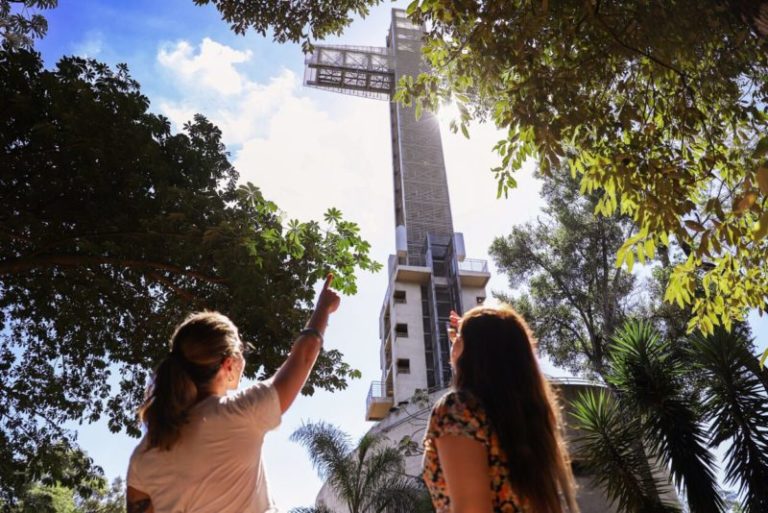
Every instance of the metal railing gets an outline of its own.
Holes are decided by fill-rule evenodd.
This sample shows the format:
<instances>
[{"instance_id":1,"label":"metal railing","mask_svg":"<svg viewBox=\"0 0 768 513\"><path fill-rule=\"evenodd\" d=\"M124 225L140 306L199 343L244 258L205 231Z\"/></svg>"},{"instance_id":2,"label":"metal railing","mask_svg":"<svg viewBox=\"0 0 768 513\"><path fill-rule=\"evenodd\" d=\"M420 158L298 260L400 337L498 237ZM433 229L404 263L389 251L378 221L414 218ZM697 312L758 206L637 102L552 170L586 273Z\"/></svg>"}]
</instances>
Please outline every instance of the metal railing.
<instances>
[{"instance_id":1,"label":"metal railing","mask_svg":"<svg viewBox=\"0 0 768 513\"><path fill-rule=\"evenodd\" d=\"M459 270L462 271L479 272L488 273L488 264L487 260L477 259L466 259L459 263Z\"/></svg>"},{"instance_id":2,"label":"metal railing","mask_svg":"<svg viewBox=\"0 0 768 513\"><path fill-rule=\"evenodd\" d=\"M386 386L384 382L378 381L372 381L366 400L366 410L368 410L372 402L377 399L386 399L389 397L386 390Z\"/></svg>"},{"instance_id":3,"label":"metal railing","mask_svg":"<svg viewBox=\"0 0 768 513\"><path fill-rule=\"evenodd\" d=\"M559 376L561 377L546 376L547 380L552 384L559 385L579 385L588 386L605 387L605 384L598 381L585 378L575 377Z\"/></svg>"}]
</instances>

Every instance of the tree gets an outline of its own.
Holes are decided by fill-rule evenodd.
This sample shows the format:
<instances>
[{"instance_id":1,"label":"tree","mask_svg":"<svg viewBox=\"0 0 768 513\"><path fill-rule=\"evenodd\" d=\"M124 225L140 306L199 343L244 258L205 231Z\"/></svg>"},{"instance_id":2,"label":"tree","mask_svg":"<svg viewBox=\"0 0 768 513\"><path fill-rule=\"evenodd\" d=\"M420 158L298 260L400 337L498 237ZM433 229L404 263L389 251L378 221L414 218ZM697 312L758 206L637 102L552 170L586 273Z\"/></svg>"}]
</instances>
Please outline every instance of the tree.
<instances>
[{"instance_id":1,"label":"tree","mask_svg":"<svg viewBox=\"0 0 768 513\"><path fill-rule=\"evenodd\" d=\"M607 379L615 387L622 403L628 412L640 418L640 425L647 448L668 468L677 487L685 491L688 504L692 513L716 513L723 510L723 503L715 480L713 455L708 451L704 426L692 405L693 401L685 395L680 377L686 368L673 358L669 344L660 337L651 324L644 322L628 321L614 337L611 349L611 370Z\"/></svg>"},{"instance_id":2,"label":"tree","mask_svg":"<svg viewBox=\"0 0 768 513\"><path fill-rule=\"evenodd\" d=\"M0 497L0 511L7 513L125 513L124 482L118 477L109 488L100 467L92 465L92 460L81 450L67 445L64 440L52 447L46 448L41 457L50 459L55 465L42 466L38 461L30 461L32 467L28 469L17 497L7 502Z\"/></svg>"},{"instance_id":3,"label":"tree","mask_svg":"<svg viewBox=\"0 0 768 513\"><path fill-rule=\"evenodd\" d=\"M606 216L618 211L631 217L639 229L617 253L617 263L629 267L675 241L688 257L674 269L665 299L694 306L689 328L711 333L716 325L743 319L749 307L767 310L768 269L760 265L768 250L768 117L763 108L768 98L768 41L753 35L738 13L719 0L685 2L476 2L465 3L413 2L409 10L415 20L429 23L426 56L435 71L405 83L404 100L424 101L431 107L449 98L459 101L463 124L473 118L490 119L509 135L495 146L503 161L495 171L503 189L528 156L536 156L543 174L563 173L564 163L580 178L584 193L599 189L604 193L595 211ZM704 273L702 293L694 297L699 272Z\"/></svg>"},{"instance_id":4,"label":"tree","mask_svg":"<svg viewBox=\"0 0 768 513\"><path fill-rule=\"evenodd\" d=\"M669 468L678 487L685 490L691 512L721 510L726 503L719 500L712 481L712 454L706 450L726 443L726 482L738 485L738 493L730 494L727 503L729 510L736 502L738 511L764 511L766 507L765 485L768 466L768 409L765 405L766 389L756 373L752 342L736 329L730 333L721 328L712 336L692 335L683 353L666 340L648 323L632 321L626 323L614 338L607 377L612 393L584 394L575 402L574 419L582 434L577 443L577 452L594 474L596 480L619 505L620 510L628 512L653 510L648 491L655 487L663 492L656 480L642 479L642 461L630 450L632 440L643 437L650 456ZM683 386L690 373L695 373L703 385L694 391Z\"/></svg>"},{"instance_id":5,"label":"tree","mask_svg":"<svg viewBox=\"0 0 768 513\"><path fill-rule=\"evenodd\" d=\"M580 197L577 181L567 176L554 176L543 184L542 196L546 204L543 214L536 222L513 228L511 235L494 239L490 252L499 270L507 275L511 288L526 284L527 291L517 297L499 296L517 307L531 325L542 349L556 365L564 367L577 374L603 374L610 338L623 321L629 309L634 307L632 295L636 281L633 275L613 265L613 256L633 227L628 219L617 216L606 217L594 215L594 205L601 200L598 193Z\"/></svg>"},{"instance_id":6,"label":"tree","mask_svg":"<svg viewBox=\"0 0 768 513\"><path fill-rule=\"evenodd\" d=\"M494 170L502 192L515 185L514 174L528 158L535 157L544 176L569 171L580 178L584 192L604 191L596 212L607 216L617 211L632 218L640 229L619 250L616 263L628 266L673 243L686 250L687 258L675 268L665 299L694 306L689 328L711 333L716 325L729 327L752 307L767 311L768 269L763 264L768 248L768 119L764 106L768 101L768 1L723 0L639 1L466 1L414 0L407 9L413 21L427 24L424 54L432 69L418 77L403 77L397 99L434 110L444 101L456 101L462 116L453 127L467 133L469 120L490 120L507 135L495 146L501 164ZM237 0L219 0L214 3L237 31L275 29L275 39L296 41L335 32L350 21L348 13L361 14L381 0L346 2L251 2L246 10ZM704 272L702 294L694 295L698 271Z\"/></svg>"},{"instance_id":7,"label":"tree","mask_svg":"<svg viewBox=\"0 0 768 513\"><path fill-rule=\"evenodd\" d=\"M579 396L572 406L572 416L582 433L574 444L575 453L584 464L593 477L594 482L606 492L607 497L615 503L619 511L629 513L668 513L679 511L677 507L662 500L662 494L669 491L668 486L650 472L646 472L647 458L645 452L636 450L636 442L642 438L640 419L631 412L624 410L619 402L606 391L595 392L589 391Z\"/></svg>"},{"instance_id":8,"label":"tree","mask_svg":"<svg viewBox=\"0 0 768 513\"><path fill-rule=\"evenodd\" d=\"M133 411L141 400L148 372L168 351L167 342L175 324L192 310L216 309L230 316L253 348L244 373L251 378L269 375L279 366L309 314L315 282L329 271L336 273L335 287L354 294L356 269L376 270L381 266L368 258L369 244L361 239L358 227L330 208L323 224L286 219L284 214L252 184L237 185L238 174L229 162L219 129L198 114L180 133L171 133L169 120L148 112L149 102L123 64L114 69L95 61L65 56L52 71L44 69L39 55L28 51L2 51L0 57L0 193L5 207L0 215L0 460L0 491L6 499L16 497L37 461L43 470L57 466L45 450L63 441L74 446L73 434L61 428L68 421L92 422L107 414L110 428L139 435ZM345 363L337 350L324 351L304 391L311 394L315 388L340 389L360 374Z\"/></svg>"},{"instance_id":9,"label":"tree","mask_svg":"<svg viewBox=\"0 0 768 513\"><path fill-rule=\"evenodd\" d=\"M347 507L350 513L392 513L420 511L432 511L431 502L424 486L420 481L404 473L404 457L396 448L385 445L385 440L381 435L365 434L354 447L346 434L337 428L324 422L305 424L291 435L291 440L300 443L308 450L310 459L320 476L332 489L337 496ZM328 508L322 506L319 512Z\"/></svg>"},{"instance_id":10,"label":"tree","mask_svg":"<svg viewBox=\"0 0 768 513\"><path fill-rule=\"evenodd\" d=\"M728 333L719 328L711 337L704 337L699 334L693 335L690 358L708 377L703 395L704 421L711 422L709 446L716 447L725 442L730 442L726 455L726 482L738 484L739 495L743 496L742 511L749 513L768 511L768 491L765 486L768 481L768 407L765 402L768 389L755 372L756 357L748 350L754 344L737 333Z\"/></svg>"},{"instance_id":11,"label":"tree","mask_svg":"<svg viewBox=\"0 0 768 513\"><path fill-rule=\"evenodd\" d=\"M39 13L30 14L30 9L37 9L41 10L55 8L58 4L58 0L0 0L0 46L8 49L19 48L32 48L34 38L42 38L47 31L48 26L45 17ZM13 3L22 4L14 9Z\"/></svg>"}]
</instances>

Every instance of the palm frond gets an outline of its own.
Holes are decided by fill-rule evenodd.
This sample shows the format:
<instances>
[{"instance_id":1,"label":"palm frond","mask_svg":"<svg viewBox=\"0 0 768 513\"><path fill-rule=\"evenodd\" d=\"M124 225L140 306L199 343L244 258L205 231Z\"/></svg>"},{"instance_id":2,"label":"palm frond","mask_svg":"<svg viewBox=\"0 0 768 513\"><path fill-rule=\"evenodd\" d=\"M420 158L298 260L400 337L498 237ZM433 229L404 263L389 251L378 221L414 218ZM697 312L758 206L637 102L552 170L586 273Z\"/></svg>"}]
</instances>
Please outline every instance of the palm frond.
<instances>
[{"instance_id":1,"label":"palm frond","mask_svg":"<svg viewBox=\"0 0 768 513\"><path fill-rule=\"evenodd\" d=\"M369 511L376 513L433 513L434 509L428 491L420 478L402 475L391 477L379 487L377 492L372 499Z\"/></svg>"},{"instance_id":2,"label":"palm frond","mask_svg":"<svg viewBox=\"0 0 768 513\"><path fill-rule=\"evenodd\" d=\"M323 504L320 504L316 506L304 507L298 507L290 509L288 513L334 513L332 510Z\"/></svg>"},{"instance_id":3,"label":"palm frond","mask_svg":"<svg viewBox=\"0 0 768 513\"><path fill-rule=\"evenodd\" d=\"M401 513L417 511L431 511L431 501L427 500L430 509L413 510L416 505L423 509L426 489L415 479L404 474L404 457L396 448L388 445L385 436L369 433L362 437L357 446L353 449L347 435L337 428L324 422L320 422L313 424L305 424L292 434L291 439L304 445L310 453L310 458L321 477L326 480L335 493L345 504L350 513ZM299 513L312 513L308 511Z\"/></svg>"},{"instance_id":4,"label":"palm frond","mask_svg":"<svg viewBox=\"0 0 768 513\"><path fill-rule=\"evenodd\" d=\"M596 393L590 391L582 394L573 402L572 416L575 420L574 426L581 434L575 441L575 458L583 463L592 473L594 484L603 489L610 500L617 506L619 511L627 513L641 512L656 513L667 513L679 511L674 505L662 503L659 498L666 490L664 485L644 470L647 460L643 452L637 450L637 442L640 438L640 424L619 407L618 403L603 391Z\"/></svg>"},{"instance_id":5,"label":"palm frond","mask_svg":"<svg viewBox=\"0 0 768 513\"><path fill-rule=\"evenodd\" d=\"M353 450L349 436L335 426L322 422L304 424L291 435L290 440L302 444L308 451L310 460L321 478L327 481L342 499L356 502L357 490L353 485L356 472L353 460Z\"/></svg>"},{"instance_id":6,"label":"palm frond","mask_svg":"<svg viewBox=\"0 0 768 513\"><path fill-rule=\"evenodd\" d=\"M363 486L368 487L376 487L387 480L391 475L400 475L404 473L404 460L401 452L393 447L387 447L379 450L367 458L364 463L363 472L365 478L363 482Z\"/></svg>"},{"instance_id":7,"label":"palm frond","mask_svg":"<svg viewBox=\"0 0 768 513\"><path fill-rule=\"evenodd\" d=\"M642 416L641 426L645 442L669 469L676 485L685 491L692 513L719 513L725 507L716 483L713 454L708 450L704 428L689 400L684 394L681 376L684 370L678 361L672 358L669 344L662 339L649 322L628 321L614 337L610 352L611 368L607 379L618 389L622 405Z\"/></svg>"},{"instance_id":8,"label":"palm frond","mask_svg":"<svg viewBox=\"0 0 768 513\"><path fill-rule=\"evenodd\" d=\"M704 393L704 408L706 419L712 422L710 445L714 447L728 440L732 443L726 452L726 483L738 483L739 495L743 497L742 510L748 513L768 512L768 420L768 403L760 376L756 375L752 368L755 358L749 350L753 343L739 334L716 330L714 334L707 337L697 334L691 337L691 356L697 366L705 372L708 378Z\"/></svg>"}]
</instances>

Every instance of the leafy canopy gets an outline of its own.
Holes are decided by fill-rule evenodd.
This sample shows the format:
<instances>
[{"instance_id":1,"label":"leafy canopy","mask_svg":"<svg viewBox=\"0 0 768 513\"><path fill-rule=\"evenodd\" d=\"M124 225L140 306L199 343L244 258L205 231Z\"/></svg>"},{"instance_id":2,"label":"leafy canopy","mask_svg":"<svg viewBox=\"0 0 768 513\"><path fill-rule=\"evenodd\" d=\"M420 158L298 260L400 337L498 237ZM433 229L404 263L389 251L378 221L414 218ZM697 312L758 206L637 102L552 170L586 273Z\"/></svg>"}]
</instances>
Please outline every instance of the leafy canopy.
<instances>
[{"instance_id":1,"label":"leafy canopy","mask_svg":"<svg viewBox=\"0 0 768 513\"><path fill-rule=\"evenodd\" d=\"M652 257L663 245L676 244L685 249L688 257L674 268L665 300L694 308L689 328L711 333L718 324L728 328L751 308L768 311L768 266L764 265L768 248L768 43L767 1L708 0L598 1L473 0L469 1L415 0L408 7L409 16L428 27L424 53L432 71L417 77L404 77L397 97L402 101L434 109L447 100L456 102L462 115L453 126L467 135L470 120L490 120L507 135L495 147L501 162L494 170L501 195L516 184L514 176L528 158L536 158L543 174L570 172L580 179L583 192L604 192L596 212L607 216L617 211L632 218L640 228L618 251L617 264L628 267ZM237 32L252 26L262 33L271 28L277 41L303 41L307 51L310 39L338 33L354 14L361 14L381 0L346 2L240 2L235 0L215 0L215 4ZM699 277L704 285L697 291Z\"/></svg>"},{"instance_id":2,"label":"leafy canopy","mask_svg":"<svg viewBox=\"0 0 768 513\"><path fill-rule=\"evenodd\" d=\"M768 45L724 2L688 0L673 2L534 2L526 1L444 2L427 0L412 2L408 13L429 25L425 54L434 71L407 82L401 98L434 106L449 99L459 102L462 126L472 119L490 119L508 135L494 147L502 160L495 171L502 193L514 184L514 174L528 157L536 157L543 174L569 172L580 178L582 192L603 191L595 212L606 216L618 212L631 217L640 229L618 250L617 263L631 269L634 262L652 258L659 248L674 242L686 250L687 259L676 267L667 289L666 300L694 306L690 326L710 334L719 323L728 327L751 307L767 311L768 269L764 264L768 246L768 132ZM701 294L694 296L699 273L703 273Z\"/></svg>"},{"instance_id":3,"label":"leafy canopy","mask_svg":"<svg viewBox=\"0 0 768 513\"><path fill-rule=\"evenodd\" d=\"M41 38L46 34L48 26L47 21L43 15L35 11L55 8L58 4L58 0L0 0L0 46L8 48L32 48L34 38Z\"/></svg>"},{"instance_id":4,"label":"leafy canopy","mask_svg":"<svg viewBox=\"0 0 768 513\"><path fill-rule=\"evenodd\" d=\"M168 350L167 341L176 323L192 310L215 309L229 315L239 327L242 338L254 347L244 373L251 378L272 374L287 355L292 339L308 317L316 281L330 271L336 274L335 286L347 293L355 293L355 270L378 270L356 225L331 208L322 223L290 220L252 184L237 185L238 174L229 162L219 129L199 114L178 133L171 133L169 120L148 111L149 102L123 64L114 69L95 61L65 56L52 71L44 69L39 55L26 50L0 53L0 193L4 207L0 217L0 456L0 491L11 498L20 488L42 449L73 437L61 427L68 421L92 422L106 415L111 429L138 435L134 412L145 387L148 372ZM337 350L324 350L304 392L341 389L360 372L350 368ZM41 462L42 470L56 465L54 457Z\"/></svg>"},{"instance_id":5,"label":"leafy canopy","mask_svg":"<svg viewBox=\"0 0 768 513\"><path fill-rule=\"evenodd\" d=\"M491 245L490 253L499 271L506 274L512 287L525 286L525 293L514 297L497 294L501 299L514 305L531 325L541 348L556 365L566 368L576 374L603 374L610 339L629 311L636 310L636 281L633 275L613 265L613 256L633 227L628 219L619 215L599 216L594 213L594 206L601 199L599 194L579 195L577 180L567 175L556 175L542 185L542 195L547 205L535 222L515 227L509 235L496 238Z\"/></svg>"}]
</instances>

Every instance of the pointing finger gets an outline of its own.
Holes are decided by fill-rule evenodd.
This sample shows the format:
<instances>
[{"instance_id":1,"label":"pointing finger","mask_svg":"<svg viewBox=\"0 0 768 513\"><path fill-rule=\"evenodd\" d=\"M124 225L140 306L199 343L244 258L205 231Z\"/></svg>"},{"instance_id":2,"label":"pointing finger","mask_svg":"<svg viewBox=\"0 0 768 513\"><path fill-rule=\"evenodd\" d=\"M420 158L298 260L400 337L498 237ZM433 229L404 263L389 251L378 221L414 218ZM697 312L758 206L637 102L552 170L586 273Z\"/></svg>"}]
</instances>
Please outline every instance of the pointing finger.
<instances>
[{"instance_id":1,"label":"pointing finger","mask_svg":"<svg viewBox=\"0 0 768 513\"><path fill-rule=\"evenodd\" d=\"M328 273L325 282L323 286L323 290L325 290L329 289L332 284L334 277L333 273Z\"/></svg>"}]
</instances>

